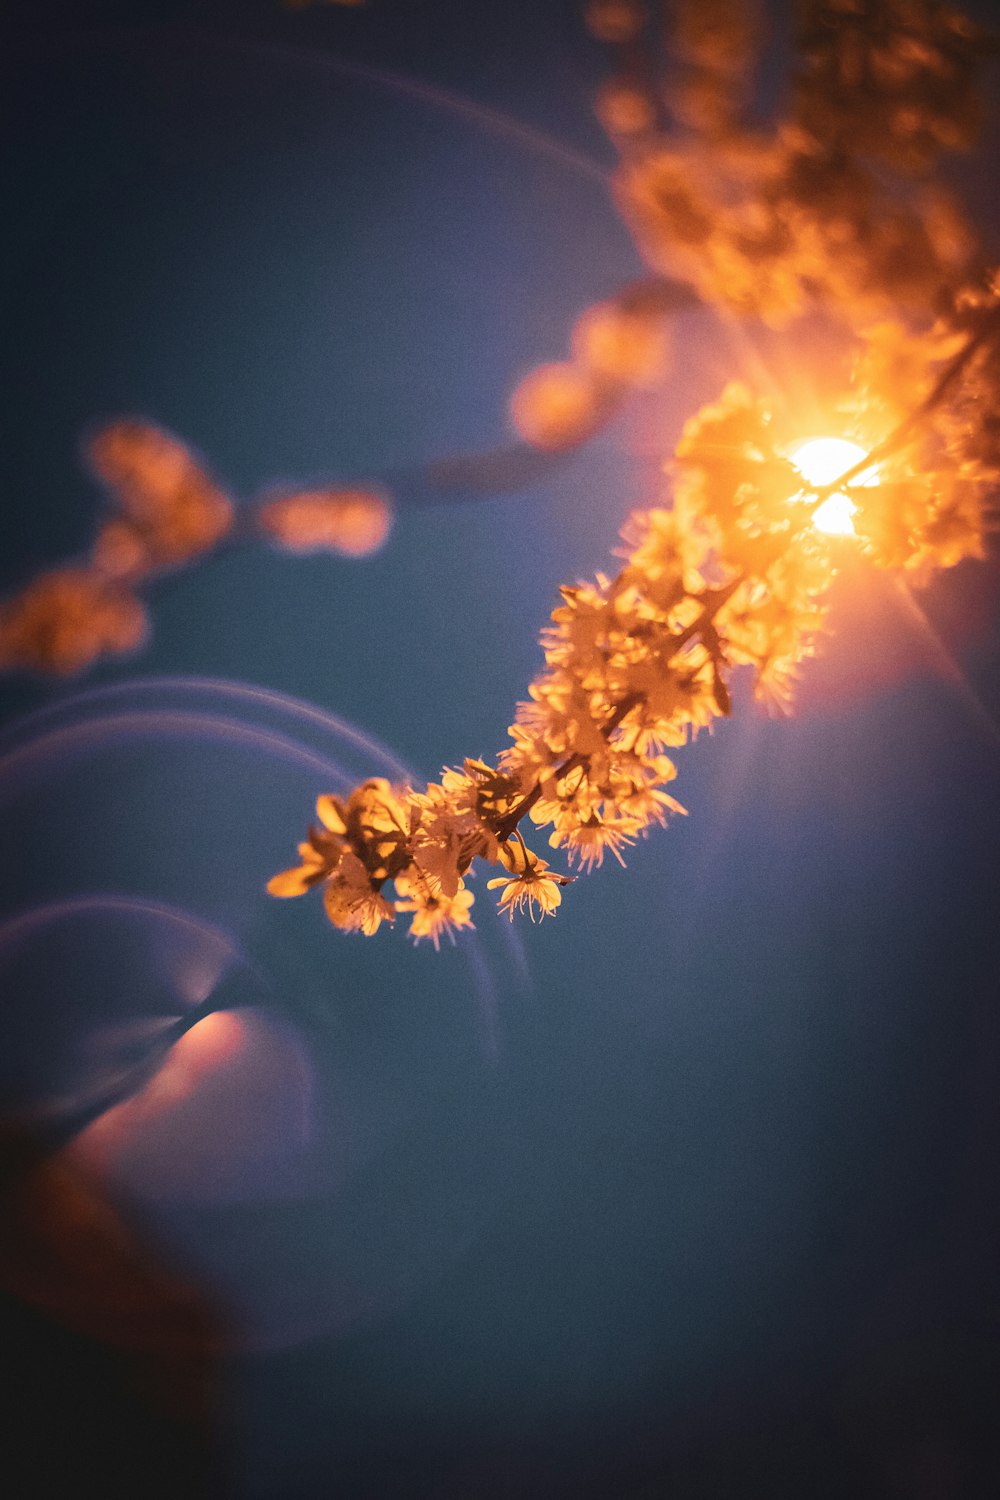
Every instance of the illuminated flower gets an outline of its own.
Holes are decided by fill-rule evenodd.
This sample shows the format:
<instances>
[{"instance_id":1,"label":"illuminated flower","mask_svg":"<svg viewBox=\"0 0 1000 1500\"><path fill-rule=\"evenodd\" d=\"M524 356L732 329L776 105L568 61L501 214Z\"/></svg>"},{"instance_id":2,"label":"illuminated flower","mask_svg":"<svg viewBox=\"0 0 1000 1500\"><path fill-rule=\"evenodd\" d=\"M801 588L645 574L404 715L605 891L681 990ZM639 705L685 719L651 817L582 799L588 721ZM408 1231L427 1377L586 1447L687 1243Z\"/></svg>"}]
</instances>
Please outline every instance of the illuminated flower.
<instances>
[{"instance_id":1,"label":"illuminated flower","mask_svg":"<svg viewBox=\"0 0 1000 1500\"><path fill-rule=\"evenodd\" d=\"M324 888L324 904L327 916L333 925L345 931L359 931L369 937L376 932L383 921L393 922L395 914L392 906L371 881L363 863L353 852L347 851L341 858L335 872Z\"/></svg>"},{"instance_id":2,"label":"illuminated flower","mask_svg":"<svg viewBox=\"0 0 1000 1500\"><path fill-rule=\"evenodd\" d=\"M302 863L276 875L268 882L267 889L272 896L287 898L301 895L332 874L348 846L344 837L347 831L345 805L335 797L324 795L317 799L316 810L322 826L311 828L308 841L299 844L298 850Z\"/></svg>"},{"instance_id":3,"label":"illuminated flower","mask_svg":"<svg viewBox=\"0 0 1000 1500\"><path fill-rule=\"evenodd\" d=\"M549 875L549 865L538 856L529 854L522 844L520 855L507 857L521 860L521 868L504 877L499 877L488 882L488 889L503 888L498 907L500 911L506 911L512 921L515 911L527 908L532 920L537 906L541 917L554 913L561 902L561 887L569 883L568 877Z\"/></svg>"},{"instance_id":4,"label":"illuminated flower","mask_svg":"<svg viewBox=\"0 0 1000 1500\"><path fill-rule=\"evenodd\" d=\"M554 847L566 847L570 855L586 870L602 865L605 851L610 850L621 865L626 864L620 850L633 842L626 819L620 823L606 822L594 815L585 822L577 824L564 832L558 830L550 836L550 844Z\"/></svg>"},{"instance_id":5,"label":"illuminated flower","mask_svg":"<svg viewBox=\"0 0 1000 1500\"><path fill-rule=\"evenodd\" d=\"M429 937L437 951L442 936L446 936L453 942L457 929L473 927L469 913L474 901L472 893L459 880L457 889L450 897L435 883L419 875L415 878L404 875L396 879L396 891L406 898L395 903L396 912L413 914L409 931L415 942Z\"/></svg>"},{"instance_id":6,"label":"illuminated flower","mask_svg":"<svg viewBox=\"0 0 1000 1500\"><path fill-rule=\"evenodd\" d=\"M412 831L411 846L415 863L423 873L439 886L445 896L452 897L459 888L460 880L477 857L494 862L499 858L496 836L491 826L480 814L487 782L497 774L484 767L486 778L469 770L445 769L440 783L430 783L423 793L409 792L408 799Z\"/></svg>"},{"instance_id":7,"label":"illuminated flower","mask_svg":"<svg viewBox=\"0 0 1000 1500\"><path fill-rule=\"evenodd\" d=\"M409 861L408 845L410 828L406 789L395 789L385 778L370 778L353 791L345 804L334 798L326 799L324 809L329 819L342 818L346 829L346 840L374 882L379 882L394 878ZM331 828L331 837L337 834Z\"/></svg>"}]
</instances>

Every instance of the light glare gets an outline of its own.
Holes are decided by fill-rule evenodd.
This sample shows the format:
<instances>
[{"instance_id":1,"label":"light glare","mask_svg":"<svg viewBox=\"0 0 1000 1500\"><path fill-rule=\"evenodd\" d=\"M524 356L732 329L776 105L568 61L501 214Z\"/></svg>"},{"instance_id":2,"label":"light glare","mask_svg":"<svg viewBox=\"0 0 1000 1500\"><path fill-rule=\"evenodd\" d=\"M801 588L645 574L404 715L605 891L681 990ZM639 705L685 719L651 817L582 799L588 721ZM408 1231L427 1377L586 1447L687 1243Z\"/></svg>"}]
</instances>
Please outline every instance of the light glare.
<instances>
[{"instance_id":1,"label":"light glare","mask_svg":"<svg viewBox=\"0 0 1000 1500\"><path fill-rule=\"evenodd\" d=\"M808 483L821 488L831 484L866 457L866 450L850 440L834 437L820 437L804 441L793 449L789 456ZM812 517L814 528L828 535L843 536L854 535L853 517L857 508L846 493L834 492L818 506ZM851 483L870 486L878 482L875 467L859 474Z\"/></svg>"},{"instance_id":2,"label":"light glare","mask_svg":"<svg viewBox=\"0 0 1000 1500\"><path fill-rule=\"evenodd\" d=\"M812 523L815 529L827 535L849 536L855 534L853 518L857 508L847 495L842 493L835 493L819 505L813 514Z\"/></svg>"}]
</instances>

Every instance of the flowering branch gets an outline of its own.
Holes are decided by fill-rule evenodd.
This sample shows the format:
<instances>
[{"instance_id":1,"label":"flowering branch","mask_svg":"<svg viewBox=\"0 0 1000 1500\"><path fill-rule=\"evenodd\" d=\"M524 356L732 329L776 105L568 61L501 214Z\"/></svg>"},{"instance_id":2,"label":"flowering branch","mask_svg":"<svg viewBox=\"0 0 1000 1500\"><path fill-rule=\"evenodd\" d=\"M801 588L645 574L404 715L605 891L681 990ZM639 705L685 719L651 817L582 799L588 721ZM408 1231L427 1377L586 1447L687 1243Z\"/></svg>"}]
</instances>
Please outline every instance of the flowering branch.
<instances>
[{"instance_id":1,"label":"flowering branch","mask_svg":"<svg viewBox=\"0 0 1000 1500\"><path fill-rule=\"evenodd\" d=\"M300 849L304 863L270 882L278 896L325 884L327 913L337 927L370 931L402 910L414 912L412 935L438 939L470 924L466 880L476 859L506 866L500 909L552 913L561 901L560 880L524 843L519 826L529 817L572 862L590 868L682 809L665 790L676 770L666 753L731 711L731 674L746 668L758 696L788 702L797 668L815 647L841 548L820 526L833 495L845 498L858 548L874 565L926 573L980 552L1000 464L1000 303L996 283L976 274L974 237L931 169L943 151L971 145L976 123L974 72L994 46L981 30L933 0L806 0L788 116L768 131L752 121L747 107L760 29L755 6L735 0L673 0L654 14L638 0L591 0L587 14L593 32L618 50L620 72L601 92L597 109L622 155L615 185L620 208L652 270L711 305L778 325L819 305L854 345L854 375L836 421L859 455L816 482L796 466L795 423L736 384L686 425L676 452L672 504L633 515L625 531L625 564L616 577L565 588L542 638L546 666L531 686L495 766L469 760L421 793L369 781L336 810ZM574 330L572 360L533 371L513 393L512 416L524 439L544 449L567 448L589 436L628 384L641 384L661 363L659 309L621 297L586 311ZM392 865L382 859L385 820L410 831L392 844ZM382 890L390 877L409 899L392 907Z\"/></svg>"},{"instance_id":2,"label":"flowering branch","mask_svg":"<svg viewBox=\"0 0 1000 1500\"><path fill-rule=\"evenodd\" d=\"M324 796L317 806L320 824L300 847L302 864L272 879L271 894L288 897L324 885L327 915L336 927L370 933L400 912L412 913L411 934L435 942L471 925L472 894L465 884L477 859L507 870L488 885L501 888L501 911L553 914L570 879L529 849L519 829L525 818L551 830L549 843L585 869L598 864L683 809L665 790L676 770L665 750L685 743L731 708L729 680L738 667L748 668L758 695L787 702L799 664L813 651L838 563L838 545L815 528L819 508L834 490L851 494L861 549L876 566L945 566L981 547L986 501L998 473L960 452L956 416L969 396L968 380L983 379L982 361L998 361L1000 306L991 296L976 314L973 330L945 360L933 357L955 343L941 336L924 352L914 410L883 434L862 458L832 481L811 485L794 465L788 421L736 385L687 425L675 455L677 476L672 506L634 515L624 534L629 547L619 574L566 588L542 638L546 664L510 730L512 743L493 764L469 760L420 792L372 779L343 801ZM892 461L918 435L925 450L919 477ZM868 388L863 412L870 423L879 403ZM906 557L886 519L905 529ZM945 450L950 468L934 470L934 451ZM391 902L383 892L391 881L402 899ZM877 460L881 483L873 490L868 481Z\"/></svg>"},{"instance_id":3,"label":"flowering branch","mask_svg":"<svg viewBox=\"0 0 1000 1500\"><path fill-rule=\"evenodd\" d=\"M344 798L321 796L297 865L270 880L271 894L290 898L320 887L331 924L370 935L405 912L413 937L435 943L472 925L469 880L478 862L497 867L501 911L553 914L572 878L529 849L521 827L529 820L570 865L589 869L684 810L666 789L677 775L670 753L731 712L733 674L743 669L759 697L787 704L797 671L821 632L843 545L822 532L821 516L833 496L847 497L856 547L875 566L924 574L981 553L1000 470L1000 286L983 272L974 234L934 169L945 152L969 147L976 133L975 74L995 43L938 0L805 0L786 116L764 126L748 107L761 31L750 0L589 0L590 28L615 49L620 68L596 101L620 157L613 190L650 274L585 311L574 326L569 359L532 371L513 392L510 415L523 441L552 454L578 445L617 409L627 392L662 378L667 314L699 303L778 327L819 308L855 361L834 418L861 455L816 481L798 467L795 417L734 384L687 423L674 456L670 502L630 517L619 572L565 588L541 639L545 660L494 764L469 759L420 791L371 778ZM147 625L141 592L162 573L216 553L253 532L292 552L328 548L357 555L382 541L390 520L386 499L365 491L304 491L257 501L248 524L183 443L147 423L129 421L97 433L87 457L113 503L83 567L55 570L0 606L0 665L74 672L103 651L134 648ZM444 484L467 480L462 459L437 467Z\"/></svg>"}]
</instances>

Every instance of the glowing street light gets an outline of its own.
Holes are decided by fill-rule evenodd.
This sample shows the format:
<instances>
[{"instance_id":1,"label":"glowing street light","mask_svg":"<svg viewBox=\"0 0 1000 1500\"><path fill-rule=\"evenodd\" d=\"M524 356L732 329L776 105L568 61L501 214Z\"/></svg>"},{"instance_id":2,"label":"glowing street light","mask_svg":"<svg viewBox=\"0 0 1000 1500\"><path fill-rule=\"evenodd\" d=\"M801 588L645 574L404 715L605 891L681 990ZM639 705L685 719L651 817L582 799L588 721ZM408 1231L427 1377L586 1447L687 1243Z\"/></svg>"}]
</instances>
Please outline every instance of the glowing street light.
<instances>
[{"instance_id":1,"label":"glowing street light","mask_svg":"<svg viewBox=\"0 0 1000 1500\"><path fill-rule=\"evenodd\" d=\"M790 451L789 458L809 484L818 487L826 487L852 469L867 456L866 450L850 440L836 437L816 437L802 442ZM814 527L825 534L836 536L854 536L853 517L857 508L846 492L832 492L816 509L812 518ZM877 471L874 467L860 473L852 480L852 484L870 486L878 482Z\"/></svg>"}]
</instances>

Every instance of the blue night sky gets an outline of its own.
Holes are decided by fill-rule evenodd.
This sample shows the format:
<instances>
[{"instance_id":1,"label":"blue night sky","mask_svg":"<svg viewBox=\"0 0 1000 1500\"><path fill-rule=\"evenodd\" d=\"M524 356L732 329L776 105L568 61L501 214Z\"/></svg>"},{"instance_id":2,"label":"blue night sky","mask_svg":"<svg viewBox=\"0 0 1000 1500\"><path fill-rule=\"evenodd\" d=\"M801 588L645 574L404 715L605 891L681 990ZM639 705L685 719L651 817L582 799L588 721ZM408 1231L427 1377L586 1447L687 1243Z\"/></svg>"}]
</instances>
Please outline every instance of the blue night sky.
<instances>
[{"instance_id":1,"label":"blue night sky","mask_svg":"<svg viewBox=\"0 0 1000 1500\"><path fill-rule=\"evenodd\" d=\"M0 1261L6 1357L22 1378L14 1414L55 1439L24 1451L46 1496L87 1465L109 1494L233 1494L244 1500L344 1497L984 1497L997 1493L997 1160L1000 639L997 556L939 577L910 613L885 578L845 577L833 639L806 673L797 717L770 721L750 706L678 757L685 818L571 889L556 920L505 931L479 881L476 938L438 954L395 933L348 939L326 926L318 901L271 902L262 885L290 859L317 792L402 765L423 779L468 755L493 755L539 661L538 634L561 584L605 567L627 512L664 494L662 463L686 418L733 376L794 370L795 349L696 311L677 316L671 372L577 453L539 466L524 488L435 487L433 464L509 445L508 393L534 363L564 356L575 316L644 270L607 191L613 157L591 112L606 60L570 0L383 0L285 10L277 0L135 0L16 4L3 36L4 107L0 588L87 549L100 496L80 457L81 437L104 419L137 412L185 438L240 499L280 484L380 480L398 497L397 523L383 552L359 561L242 549L156 585L153 638L141 654L63 683L8 677L0 686L0 990L10 1026L0 1105L43 1146L129 1067L156 1069L194 1006L242 1017L238 1056L98 1180L150 1259L188 1286L206 1335L179 1354L153 1331L125 1360L120 1316L51 1267L28 1285ZM996 119L976 160L957 173L995 240ZM71 1142L54 1158L69 1173L94 1167Z\"/></svg>"}]
</instances>

